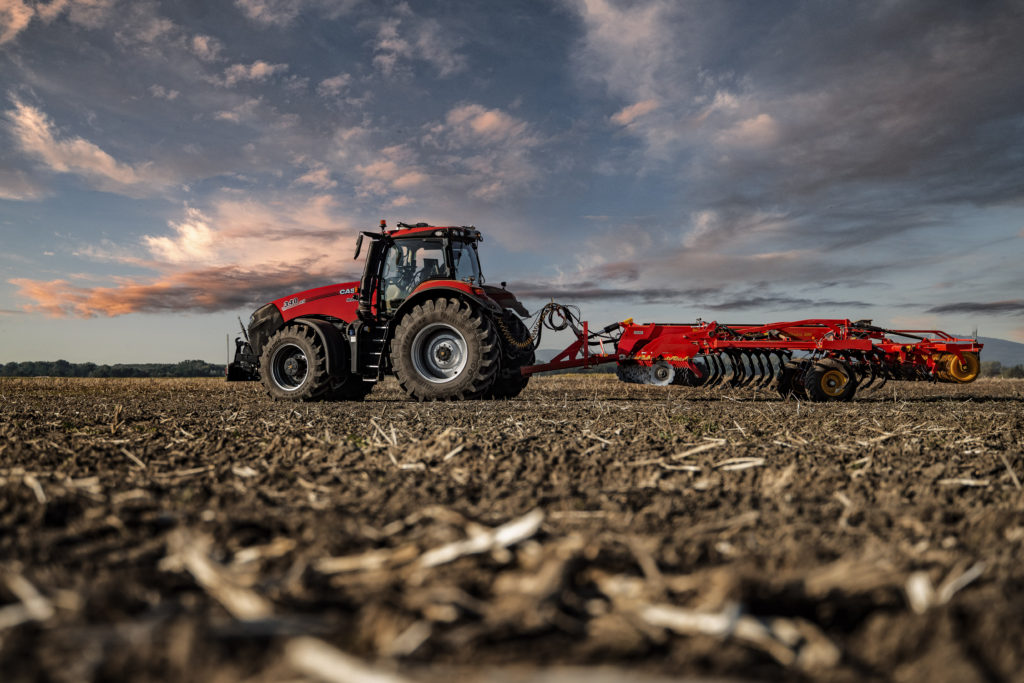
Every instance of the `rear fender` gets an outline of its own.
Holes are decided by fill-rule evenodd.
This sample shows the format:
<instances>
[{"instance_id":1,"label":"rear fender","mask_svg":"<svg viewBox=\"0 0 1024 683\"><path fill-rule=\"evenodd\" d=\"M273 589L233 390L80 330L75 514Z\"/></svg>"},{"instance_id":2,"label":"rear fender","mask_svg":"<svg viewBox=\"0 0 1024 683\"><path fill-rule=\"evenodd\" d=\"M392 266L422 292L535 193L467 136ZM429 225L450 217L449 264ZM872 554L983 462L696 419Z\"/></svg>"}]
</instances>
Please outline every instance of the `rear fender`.
<instances>
[{"instance_id":1,"label":"rear fender","mask_svg":"<svg viewBox=\"0 0 1024 683\"><path fill-rule=\"evenodd\" d=\"M290 325L303 325L308 327L315 333L326 350L328 375L335 377L343 377L349 372L347 343L344 339L341 332L332 324L325 320L314 318L304 317L295 319L289 322Z\"/></svg>"},{"instance_id":2,"label":"rear fender","mask_svg":"<svg viewBox=\"0 0 1024 683\"><path fill-rule=\"evenodd\" d=\"M453 297L463 301L475 308L480 308L498 316L502 315L502 307L484 293L482 289L462 282L447 281L443 284L425 283L415 290L397 310L394 317L395 322L402 317L415 306L427 300L445 297Z\"/></svg>"}]
</instances>

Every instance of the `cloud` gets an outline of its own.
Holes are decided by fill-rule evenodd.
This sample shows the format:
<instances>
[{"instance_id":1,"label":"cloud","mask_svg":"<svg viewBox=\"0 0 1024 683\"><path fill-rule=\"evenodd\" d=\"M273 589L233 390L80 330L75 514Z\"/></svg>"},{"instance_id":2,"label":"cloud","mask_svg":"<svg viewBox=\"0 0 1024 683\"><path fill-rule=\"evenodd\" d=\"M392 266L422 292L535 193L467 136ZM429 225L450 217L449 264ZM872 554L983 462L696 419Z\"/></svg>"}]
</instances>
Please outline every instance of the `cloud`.
<instances>
[{"instance_id":1,"label":"cloud","mask_svg":"<svg viewBox=\"0 0 1024 683\"><path fill-rule=\"evenodd\" d=\"M218 59L223 48L223 44L215 38L205 35L200 34L192 37L189 43L190 50L200 59L207 62L214 61Z\"/></svg>"},{"instance_id":2,"label":"cloud","mask_svg":"<svg viewBox=\"0 0 1024 683\"><path fill-rule=\"evenodd\" d=\"M323 80L317 86L317 93L324 97L333 97L337 96L347 89L352 79L348 73L343 73Z\"/></svg>"},{"instance_id":3,"label":"cloud","mask_svg":"<svg viewBox=\"0 0 1024 683\"><path fill-rule=\"evenodd\" d=\"M411 75L404 63L414 61L423 61L435 68L439 76L444 77L460 73L467 68L467 59L455 50L462 44L461 39L445 32L440 23L432 19L426 19L416 16L405 2L398 6L398 15L383 22L379 30L374 47L373 65L386 76Z\"/></svg>"},{"instance_id":4,"label":"cloud","mask_svg":"<svg viewBox=\"0 0 1024 683\"><path fill-rule=\"evenodd\" d=\"M308 10L316 10L329 19L336 18L346 13L359 3L359 0L235 0L235 5L250 19L260 24L266 25L285 26L289 24L301 13Z\"/></svg>"},{"instance_id":5,"label":"cloud","mask_svg":"<svg viewBox=\"0 0 1024 683\"><path fill-rule=\"evenodd\" d=\"M195 311L213 312L260 304L291 292L333 282L349 281L358 277L357 266L338 254L349 254L357 229L338 213L336 201L324 195L294 195L275 200L257 201L223 197L206 211L187 206L181 219L169 222L166 234L144 236L138 246L150 256L148 261L133 256L138 249L104 251L102 246L78 252L98 260L112 260L150 269L154 274L148 277L111 278L107 283L91 286L76 284L67 279L43 280L16 277L8 281L18 288L18 297L31 302L23 310L58 317L114 316L123 314Z\"/></svg>"},{"instance_id":6,"label":"cloud","mask_svg":"<svg viewBox=\"0 0 1024 683\"><path fill-rule=\"evenodd\" d=\"M23 0L0 0L0 45L13 41L31 22L35 17L47 24L69 9L69 17L72 22L92 28L97 28L103 24L115 0L51 0L47 3L28 4Z\"/></svg>"},{"instance_id":7,"label":"cloud","mask_svg":"<svg viewBox=\"0 0 1024 683\"><path fill-rule=\"evenodd\" d=\"M615 250L585 251L579 257L582 279L595 279L599 266L615 274L635 274L630 288L645 289L704 281L722 285L759 280L807 285L837 279L855 284L864 273L882 273L886 279L948 267L950 259L964 256L939 235L988 206L1018 207L1024 198L1024 176L1016 172L1024 147L1019 131L1024 82L1015 73L1024 54L1018 13L1001 4L979 5L966 12L917 0L879 4L869 13L833 5L787 5L756 12L726 3L616 2L609 0L567 0L583 30L571 49L577 86L592 96L595 86L616 112L609 122L623 126L627 135L610 138L604 159L610 177L644 176L652 195L671 193L683 219L658 215L665 207L652 208L648 244L631 256L602 264Z\"/></svg>"},{"instance_id":8,"label":"cloud","mask_svg":"<svg viewBox=\"0 0 1024 683\"><path fill-rule=\"evenodd\" d=\"M840 312L828 314L842 316L841 308L863 308L874 307L876 304L855 300L837 300L782 296L745 296L745 297L710 303L704 303L703 308L714 310L791 309L823 308L840 309Z\"/></svg>"},{"instance_id":9,"label":"cloud","mask_svg":"<svg viewBox=\"0 0 1024 683\"><path fill-rule=\"evenodd\" d=\"M628 126L636 120L655 110L660 106L657 100L653 99L647 99L624 108L611 117L611 122L623 126Z\"/></svg>"},{"instance_id":10,"label":"cloud","mask_svg":"<svg viewBox=\"0 0 1024 683\"><path fill-rule=\"evenodd\" d=\"M515 293L518 297L526 299L553 299L565 301L587 301L640 300L646 303L692 301L695 297L707 295L711 291L704 289L655 288L621 288L611 287L592 281L585 281L565 283L554 283L515 281L510 283L509 290Z\"/></svg>"},{"instance_id":11,"label":"cloud","mask_svg":"<svg viewBox=\"0 0 1024 683\"><path fill-rule=\"evenodd\" d=\"M175 100L180 95L180 91L165 88L159 85L151 85L149 91L153 97L170 101Z\"/></svg>"},{"instance_id":12,"label":"cloud","mask_svg":"<svg viewBox=\"0 0 1024 683\"><path fill-rule=\"evenodd\" d=\"M15 169L0 168L0 199L19 201L42 199L46 194L45 189L35 181L33 177L23 171Z\"/></svg>"},{"instance_id":13,"label":"cloud","mask_svg":"<svg viewBox=\"0 0 1024 683\"><path fill-rule=\"evenodd\" d=\"M446 175L448 184L462 189L475 198L490 202L508 199L510 195L528 187L540 178L540 173L531 156L541 143L541 138L535 135L527 123L499 109L491 109L475 103L465 103L452 108L446 115L444 122L428 126L423 144L444 150L448 154L438 159L439 173Z\"/></svg>"},{"instance_id":14,"label":"cloud","mask_svg":"<svg viewBox=\"0 0 1024 683\"><path fill-rule=\"evenodd\" d=\"M362 195L385 195L391 192L404 192L423 184L429 177L418 165L415 153L410 147L403 145L396 145L381 149L375 158L365 163L356 165L354 171L361 179L358 189Z\"/></svg>"},{"instance_id":15,"label":"cloud","mask_svg":"<svg viewBox=\"0 0 1024 683\"><path fill-rule=\"evenodd\" d=\"M27 27L31 20L35 15L35 10L20 0L0 0L0 45L10 42L23 30Z\"/></svg>"},{"instance_id":16,"label":"cloud","mask_svg":"<svg viewBox=\"0 0 1024 683\"><path fill-rule=\"evenodd\" d=\"M235 64L230 66L225 70L222 82L225 86L230 87L242 81L262 82L277 74L282 73L288 69L288 64L271 64L260 59L248 65L242 64Z\"/></svg>"},{"instance_id":17,"label":"cloud","mask_svg":"<svg viewBox=\"0 0 1024 683\"><path fill-rule=\"evenodd\" d=\"M464 104L449 111L446 117L447 130L453 139L464 145L505 143L511 141L529 146L535 143L525 135L527 127L526 123L498 109L488 109L478 104Z\"/></svg>"},{"instance_id":18,"label":"cloud","mask_svg":"<svg viewBox=\"0 0 1024 683\"><path fill-rule=\"evenodd\" d=\"M642 287L613 287L594 281L585 281L566 283L520 282L512 282L508 288L524 299L552 299L567 301L597 301L638 300L643 303L669 303L684 304L688 307L718 311L747 310L841 309L875 307L871 303L855 300L837 300L787 296L783 295L759 296L749 291L730 298L721 298L727 293L718 288Z\"/></svg>"},{"instance_id":19,"label":"cloud","mask_svg":"<svg viewBox=\"0 0 1024 683\"><path fill-rule=\"evenodd\" d=\"M303 263L269 270L258 270L241 267L219 267L194 269L147 281L124 279L111 286L85 287L60 279L47 281L15 278L8 281L18 288L18 296L35 302L24 307L24 312L39 313L58 318L74 317L87 318L100 316L111 317L133 313L190 312L215 312L259 305L287 293L325 284L303 268Z\"/></svg>"},{"instance_id":20,"label":"cloud","mask_svg":"<svg viewBox=\"0 0 1024 683\"><path fill-rule=\"evenodd\" d=\"M214 118L218 120L239 123L243 121L252 119L255 115L257 109L261 103L261 99L248 97L244 99L229 109L218 111L214 113Z\"/></svg>"},{"instance_id":21,"label":"cloud","mask_svg":"<svg viewBox=\"0 0 1024 683\"><path fill-rule=\"evenodd\" d=\"M959 302L944 304L930 308L925 312L932 313L946 313L990 315L1009 314L1024 315L1024 300L1004 300L1006 301L983 302Z\"/></svg>"},{"instance_id":22,"label":"cloud","mask_svg":"<svg viewBox=\"0 0 1024 683\"><path fill-rule=\"evenodd\" d=\"M304 185L321 190L329 190L337 187L337 181L333 180L329 169L324 164L315 164L312 168L297 178L292 185Z\"/></svg>"},{"instance_id":23,"label":"cloud","mask_svg":"<svg viewBox=\"0 0 1024 683\"><path fill-rule=\"evenodd\" d=\"M740 121L719 133L717 139L720 144L733 147L763 147L772 145L779 140L779 126L776 120L768 114L762 113L756 116Z\"/></svg>"},{"instance_id":24,"label":"cloud","mask_svg":"<svg viewBox=\"0 0 1024 683\"><path fill-rule=\"evenodd\" d=\"M136 194L166 186L168 180L149 163L136 165L120 162L96 145L80 137L61 137L51 121L42 111L15 98L11 98L14 108L4 112L7 127L17 146L23 153L38 160L47 168L56 172L74 174L83 177L100 190Z\"/></svg>"}]
</instances>

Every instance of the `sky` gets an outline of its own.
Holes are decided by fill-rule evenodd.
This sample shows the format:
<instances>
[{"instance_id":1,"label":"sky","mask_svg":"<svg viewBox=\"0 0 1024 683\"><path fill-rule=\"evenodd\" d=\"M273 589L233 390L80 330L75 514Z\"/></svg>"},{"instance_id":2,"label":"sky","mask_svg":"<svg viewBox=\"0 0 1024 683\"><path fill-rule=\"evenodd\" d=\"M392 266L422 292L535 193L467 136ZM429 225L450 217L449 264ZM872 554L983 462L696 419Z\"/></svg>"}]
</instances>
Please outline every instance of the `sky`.
<instances>
[{"instance_id":1,"label":"sky","mask_svg":"<svg viewBox=\"0 0 1024 683\"><path fill-rule=\"evenodd\" d=\"M502 2L327 0L0 0L0 362L31 360L126 362L222 361L228 336L261 303L312 286L358 279L362 263L351 260L356 232L381 220L477 226L485 236L480 253L489 282L506 281L532 311L550 299L580 307L584 317L601 326L614 320L768 322L818 317L869 318L886 327L940 329L1024 341L1024 3L1018 1L708 2L673 0L506 0Z\"/></svg>"}]
</instances>

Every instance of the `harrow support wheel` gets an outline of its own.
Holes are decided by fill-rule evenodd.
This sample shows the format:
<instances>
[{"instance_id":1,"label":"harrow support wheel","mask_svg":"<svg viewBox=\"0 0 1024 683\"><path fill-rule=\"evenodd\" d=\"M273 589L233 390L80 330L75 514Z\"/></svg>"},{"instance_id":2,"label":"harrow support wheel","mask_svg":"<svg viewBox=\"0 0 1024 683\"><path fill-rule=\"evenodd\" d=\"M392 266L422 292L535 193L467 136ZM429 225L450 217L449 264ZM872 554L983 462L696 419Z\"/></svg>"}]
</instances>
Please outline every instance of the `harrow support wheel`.
<instances>
[{"instance_id":1,"label":"harrow support wheel","mask_svg":"<svg viewBox=\"0 0 1024 683\"><path fill-rule=\"evenodd\" d=\"M493 325L483 314L457 299L440 298L427 301L414 307L398 324L391 345L391 361L400 385L409 396L419 401L481 398L493 385L500 363L500 347Z\"/></svg>"},{"instance_id":2,"label":"harrow support wheel","mask_svg":"<svg viewBox=\"0 0 1024 683\"><path fill-rule=\"evenodd\" d=\"M505 311L499 324L502 353L501 366L490 389L483 395L489 399L510 399L519 395L529 382L529 376L522 375L519 371L521 367L535 364L535 355L532 338L529 330L519 317L512 313Z\"/></svg>"},{"instance_id":3,"label":"harrow support wheel","mask_svg":"<svg viewBox=\"0 0 1024 683\"><path fill-rule=\"evenodd\" d=\"M372 390L375 383L363 381L361 377L357 375L351 374L341 384L334 387L327 391L324 397L330 400L339 401L362 401Z\"/></svg>"},{"instance_id":4,"label":"harrow support wheel","mask_svg":"<svg viewBox=\"0 0 1024 683\"><path fill-rule=\"evenodd\" d=\"M968 383L974 381L977 377L980 371L980 364L978 354L969 352L963 354L963 362L954 354L948 354L949 358L944 365L943 370L945 375L949 377L949 381L957 383Z\"/></svg>"},{"instance_id":5,"label":"harrow support wheel","mask_svg":"<svg viewBox=\"0 0 1024 683\"><path fill-rule=\"evenodd\" d=\"M787 398L791 396L800 399L806 399L807 395L804 387L803 378L805 372L807 368L808 361L801 359L787 361L783 364L780 370L777 388L778 392L783 398Z\"/></svg>"},{"instance_id":6,"label":"harrow support wheel","mask_svg":"<svg viewBox=\"0 0 1024 683\"><path fill-rule=\"evenodd\" d=\"M846 364L834 359L825 358L814 362L804 374L803 381L807 396L811 401L848 401L852 399L857 387L857 383L854 373Z\"/></svg>"},{"instance_id":7,"label":"harrow support wheel","mask_svg":"<svg viewBox=\"0 0 1024 683\"><path fill-rule=\"evenodd\" d=\"M329 387L326 351L316 334L306 326L290 326L281 329L267 341L260 358L260 377L270 396L277 399L296 401L309 401L319 399Z\"/></svg>"}]
</instances>

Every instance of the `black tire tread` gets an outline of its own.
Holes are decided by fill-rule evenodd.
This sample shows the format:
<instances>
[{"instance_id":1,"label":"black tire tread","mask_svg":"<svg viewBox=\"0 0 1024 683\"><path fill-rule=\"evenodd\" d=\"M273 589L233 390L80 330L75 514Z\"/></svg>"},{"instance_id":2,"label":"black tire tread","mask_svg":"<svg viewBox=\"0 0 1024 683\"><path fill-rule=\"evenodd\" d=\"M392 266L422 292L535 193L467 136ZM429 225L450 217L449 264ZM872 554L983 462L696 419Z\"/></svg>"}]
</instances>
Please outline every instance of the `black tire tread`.
<instances>
[{"instance_id":1,"label":"black tire tread","mask_svg":"<svg viewBox=\"0 0 1024 683\"><path fill-rule=\"evenodd\" d=\"M856 376L846 364L832 358L822 358L810 364L803 376L803 383L807 396L810 400L818 402L839 401L851 401L857 388ZM821 379L825 373L831 370L838 370L847 376L847 382L842 396L832 396L826 393L821 387Z\"/></svg>"},{"instance_id":2,"label":"black tire tread","mask_svg":"<svg viewBox=\"0 0 1024 683\"><path fill-rule=\"evenodd\" d=\"M269 395L275 399L305 402L319 400L330 387L330 378L327 371L326 351L317 334L305 325L288 325L280 329L271 336L265 344L260 357L260 378ZM308 348L306 353L310 376L303 386L298 391L288 392L277 389L269 376L271 372L271 358L276 347L285 340L301 345L305 344Z\"/></svg>"},{"instance_id":3,"label":"black tire tread","mask_svg":"<svg viewBox=\"0 0 1024 683\"><path fill-rule=\"evenodd\" d=\"M494 326L486 316L466 303L456 298L439 298L426 301L413 307L399 322L391 342L391 362L400 386L407 395L418 401L477 399L483 397L492 386L500 365L500 346ZM463 375L455 380L441 384L434 384L419 377L409 355L412 341L417 331L424 325L434 321L444 322L459 330L466 341L470 358Z\"/></svg>"},{"instance_id":4,"label":"black tire tread","mask_svg":"<svg viewBox=\"0 0 1024 683\"><path fill-rule=\"evenodd\" d=\"M530 378L518 372L521 367L535 364L536 357L532 344L524 349L518 347L511 343L502 332L499 336L502 349L501 366L491 387L486 393L484 397L490 399L509 399L517 397L527 386ZM506 311L503 317L506 329L516 341L524 342L530 339L530 332L524 323L515 315Z\"/></svg>"},{"instance_id":5,"label":"black tire tread","mask_svg":"<svg viewBox=\"0 0 1024 683\"><path fill-rule=\"evenodd\" d=\"M803 376L806 369L807 361L803 359L798 359L785 362L780 371L777 387L778 392L784 399L791 397L802 399L806 399L807 397L803 382Z\"/></svg>"}]
</instances>

